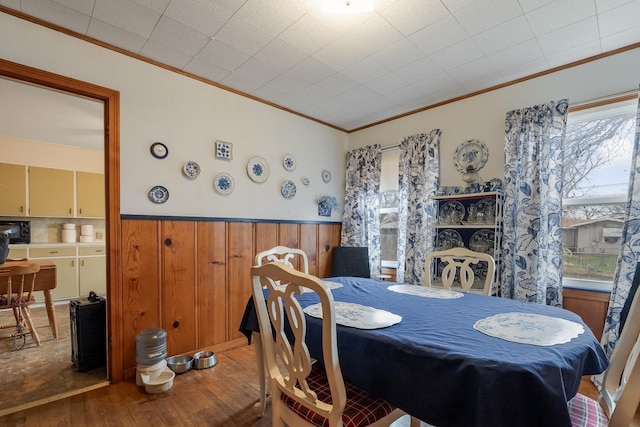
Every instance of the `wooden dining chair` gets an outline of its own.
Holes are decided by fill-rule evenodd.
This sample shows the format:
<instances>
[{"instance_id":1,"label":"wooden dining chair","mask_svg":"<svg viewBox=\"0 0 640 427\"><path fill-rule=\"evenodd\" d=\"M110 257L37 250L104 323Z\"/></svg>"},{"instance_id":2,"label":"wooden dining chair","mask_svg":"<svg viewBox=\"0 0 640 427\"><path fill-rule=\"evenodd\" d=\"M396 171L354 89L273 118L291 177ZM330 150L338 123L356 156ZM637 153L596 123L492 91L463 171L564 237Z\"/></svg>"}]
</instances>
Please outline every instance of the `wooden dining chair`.
<instances>
[{"instance_id":1,"label":"wooden dining chair","mask_svg":"<svg viewBox=\"0 0 640 427\"><path fill-rule=\"evenodd\" d=\"M344 380L340 368L337 346L335 308L333 297L326 285L318 278L298 271L289 266L276 262L252 267L253 296L261 331L275 331L261 334L268 376L272 391L272 426L346 426L350 427L367 426L387 426L406 413L367 393ZM316 293L320 300L322 312L322 364L312 360L305 342L307 329L305 315L297 297L303 293L303 287ZM269 291L266 300L263 292L265 288ZM290 328L291 336L285 331Z\"/></svg>"},{"instance_id":2,"label":"wooden dining chair","mask_svg":"<svg viewBox=\"0 0 640 427\"><path fill-rule=\"evenodd\" d=\"M15 326L16 330L12 336L14 340L14 348L18 349L23 347L26 341L25 334L25 323L28 328L33 340L37 346L40 346L40 338L33 324L30 311L29 306L36 302L34 294L34 290L36 274L40 271L40 266L36 263L26 263L23 265L16 265L5 268L0 267L0 309L12 309L16 322Z\"/></svg>"},{"instance_id":3,"label":"wooden dining chair","mask_svg":"<svg viewBox=\"0 0 640 427\"><path fill-rule=\"evenodd\" d=\"M309 267L308 256L303 250L296 248L291 248L284 246L277 246L260 252L255 257L255 265L260 266L268 262L278 262L294 268L298 265L301 271L305 273L309 273ZM260 416L264 416L269 390L266 375L263 350L259 332L252 333L255 344L255 348L258 367L260 390Z\"/></svg>"},{"instance_id":4,"label":"wooden dining chair","mask_svg":"<svg viewBox=\"0 0 640 427\"><path fill-rule=\"evenodd\" d=\"M626 324L616 344L610 360L610 364L604 373L597 401L579 393L568 402L569 410L573 427L599 427L603 426L616 427L626 427L630 426L640 402L640 293L636 293L632 301Z\"/></svg>"},{"instance_id":5,"label":"wooden dining chair","mask_svg":"<svg viewBox=\"0 0 640 427\"><path fill-rule=\"evenodd\" d=\"M476 273L473 268L479 268L485 262L487 267L486 275L479 291L486 295L491 295L493 291L495 264L494 258L489 254L473 251L463 247L459 247L441 251L433 251L426 256L425 267L425 285L431 287L437 278L445 289L451 289L457 277L458 283L455 284L460 287L464 293L473 291L473 286L476 281ZM438 276L439 263L441 263L442 271Z\"/></svg>"}]
</instances>

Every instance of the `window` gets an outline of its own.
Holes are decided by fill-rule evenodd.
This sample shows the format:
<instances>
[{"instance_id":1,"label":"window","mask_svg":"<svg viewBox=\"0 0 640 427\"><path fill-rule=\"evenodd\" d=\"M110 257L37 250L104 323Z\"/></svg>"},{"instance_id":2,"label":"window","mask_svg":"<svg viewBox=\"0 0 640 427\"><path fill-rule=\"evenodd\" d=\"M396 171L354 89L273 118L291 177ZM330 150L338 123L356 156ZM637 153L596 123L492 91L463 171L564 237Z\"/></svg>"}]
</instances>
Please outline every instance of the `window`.
<instances>
[{"instance_id":1,"label":"window","mask_svg":"<svg viewBox=\"0 0 640 427\"><path fill-rule=\"evenodd\" d=\"M563 208L562 213L563 274L567 286L576 285L587 288L612 282L618 255L624 216L635 130L636 98L572 112L568 116L564 150Z\"/></svg>"},{"instance_id":2,"label":"window","mask_svg":"<svg viewBox=\"0 0 640 427\"><path fill-rule=\"evenodd\" d=\"M398 203L398 177L399 171L398 167L400 150L394 149L392 150L384 151L382 155L381 177L380 194L380 219L381 247L382 267L396 268L397 263Z\"/></svg>"}]
</instances>

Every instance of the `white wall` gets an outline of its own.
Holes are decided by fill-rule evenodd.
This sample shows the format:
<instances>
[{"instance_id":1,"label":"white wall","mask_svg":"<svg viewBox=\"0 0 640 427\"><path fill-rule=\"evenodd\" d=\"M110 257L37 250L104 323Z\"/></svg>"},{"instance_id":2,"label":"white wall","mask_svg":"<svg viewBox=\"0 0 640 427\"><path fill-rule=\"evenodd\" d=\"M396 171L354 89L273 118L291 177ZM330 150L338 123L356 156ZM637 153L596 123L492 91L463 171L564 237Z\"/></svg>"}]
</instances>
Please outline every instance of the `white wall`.
<instances>
[{"instance_id":1,"label":"white wall","mask_svg":"<svg viewBox=\"0 0 640 427\"><path fill-rule=\"evenodd\" d=\"M378 143L384 147L397 144L403 137L421 132L427 132L439 127L442 131L440 151L441 177L441 185L466 185L461 178L461 174L454 167L454 156L456 148L467 139L478 139L484 142L489 150L489 160L479 174L484 180L504 176L504 146L505 116L508 111L568 97L570 103L578 103L631 90L637 90L640 79L640 49L633 50L544 76L415 114L348 135L350 149Z\"/></svg>"},{"instance_id":2,"label":"white wall","mask_svg":"<svg viewBox=\"0 0 640 427\"><path fill-rule=\"evenodd\" d=\"M0 154L1 152L0 162L7 163L61 169L99 173L104 173L104 154L100 151L91 150L19 139L0 136Z\"/></svg>"},{"instance_id":3,"label":"white wall","mask_svg":"<svg viewBox=\"0 0 640 427\"><path fill-rule=\"evenodd\" d=\"M345 133L238 95L8 15L0 13L0 57L4 59L99 85L120 91L121 143L121 205L123 214L302 220L340 220L341 212L334 212L331 218L319 217L314 200L321 195L335 195L340 201L343 197L345 154L348 138ZM257 184L250 180L246 172L246 162L255 154L264 158L270 163L271 175L265 183ZM235 178L235 191L226 197L213 192L212 178L221 171L230 173ZM218 160L214 157L213 144L216 139L233 142L233 161ZM148 190L155 185L164 185L171 194L167 203L158 205L148 201ZM195 181L189 181L182 176L181 166L187 160L197 161L203 171ZM169 156L161 161L150 156L149 147L154 141L163 141L169 148ZM291 179L297 186L297 196L286 201L280 194L280 186L285 179ZM282 166L282 157L289 152L297 158L297 170L288 173ZM322 169L330 170L333 178L328 184L321 180ZM306 188L301 182L302 177L308 177L312 183Z\"/></svg>"}]
</instances>

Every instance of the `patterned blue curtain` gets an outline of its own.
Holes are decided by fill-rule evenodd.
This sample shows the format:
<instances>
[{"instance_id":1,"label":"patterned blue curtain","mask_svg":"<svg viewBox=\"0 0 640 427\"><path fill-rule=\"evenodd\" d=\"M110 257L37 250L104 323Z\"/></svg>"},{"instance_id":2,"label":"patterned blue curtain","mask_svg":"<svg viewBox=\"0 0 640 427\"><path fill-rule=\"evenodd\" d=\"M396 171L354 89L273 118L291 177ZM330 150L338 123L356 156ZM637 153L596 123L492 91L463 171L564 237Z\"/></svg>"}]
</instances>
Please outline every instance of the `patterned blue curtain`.
<instances>
[{"instance_id":1,"label":"patterned blue curtain","mask_svg":"<svg viewBox=\"0 0 640 427\"><path fill-rule=\"evenodd\" d=\"M601 340L606 352L610 357L619 336L618 325L621 311L629 294L635 271L640 255L640 135L640 98L636 120L636 130L628 192L628 197L621 239L621 248L617 263L613 281L613 287L603 335Z\"/></svg>"},{"instance_id":2,"label":"patterned blue curtain","mask_svg":"<svg viewBox=\"0 0 640 427\"><path fill-rule=\"evenodd\" d=\"M441 129L434 129L429 134L421 133L406 137L400 143L398 206L398 215L397 282L418 285L422 285L424 281L426 252L433 249L434 239L434 230L435 214L433 202L428 199L429 194L433 193L439 186L439 146L441 134Z\"/></svg>"},{"instance_id":3,"label":"patterned blue curtain","mask_svg":"<svg viewBox=\"0 0 640 427\"><path fill-rule=\"evenodd\" d=\"M380 226L379 213L379 201L382 155L381 146L377 144L353 150L347 153L346 177L344 209L341 237L341 246L368 247L370 260L371 278L380 275L381 257Z\"/></svg>"},{"instance_id":4,"label":"patterned blue curtain","mask_svg":"<svg viewBox=\"0 0 640 427\"><path fill-rule=\"evenodd\" d=\"M563 146L569 102L564 99L559 101L508 112L506 116L505 151L505 182L504 225L502 252L501 296L508 298L562 307L562 256L561 221L563 174Z\"/></svg>"}]
</instances>

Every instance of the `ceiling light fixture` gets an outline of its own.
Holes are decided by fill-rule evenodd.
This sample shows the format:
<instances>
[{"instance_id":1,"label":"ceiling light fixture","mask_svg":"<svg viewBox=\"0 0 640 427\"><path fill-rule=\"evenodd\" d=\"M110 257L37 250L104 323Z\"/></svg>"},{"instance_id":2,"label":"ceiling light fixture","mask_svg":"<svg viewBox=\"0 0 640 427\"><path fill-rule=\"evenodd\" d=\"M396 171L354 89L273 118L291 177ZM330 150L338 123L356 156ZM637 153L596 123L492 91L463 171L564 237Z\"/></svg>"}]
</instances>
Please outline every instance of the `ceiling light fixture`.
<instances>
[{"instance_id":1,"label":"ceiling light fixture","mask_svg":"<svg viewBox=\"0 0 640 427\"><path fill-rule=\"evenodd\" d=\"M328 13L345 14L353 14L371 12L375 10L374 0L324 0L323 5L323 11Z\"/></svg>"}]
</instances>

